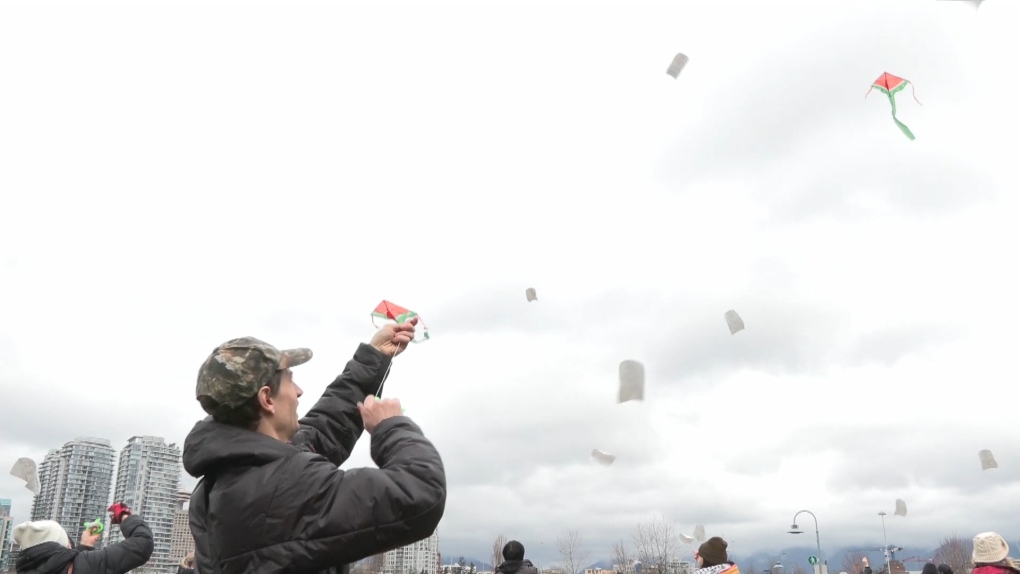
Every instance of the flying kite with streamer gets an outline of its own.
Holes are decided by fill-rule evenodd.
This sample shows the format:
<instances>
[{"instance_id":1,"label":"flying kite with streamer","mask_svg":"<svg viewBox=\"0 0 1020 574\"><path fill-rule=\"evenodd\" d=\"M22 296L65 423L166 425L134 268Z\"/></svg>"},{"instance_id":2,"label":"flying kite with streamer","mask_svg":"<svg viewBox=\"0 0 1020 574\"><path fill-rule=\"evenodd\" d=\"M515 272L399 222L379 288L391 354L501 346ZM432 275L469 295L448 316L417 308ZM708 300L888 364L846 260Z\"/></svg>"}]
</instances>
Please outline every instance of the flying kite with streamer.
<instances>
[{"instance_id":1,"label":"flying kite with streamer","mask_svg":"<svg viewBox=\"0 0 1020 574\"><path fill-rule=\"evenodd\" d=\"M907 80L885 72L875 80L865 97L869 95L872 89L877 89L887 95L889 99L892 111L892 116L896 124L905 135L911 140L915 140L915 136L907 126L898 120L896 116L896 109L895 95L904 89L909 83L914 93L913 84ZM914 94L914 98L920 106L920 103Z\"/></svg>"},{"instance_id":2,"label":"flying kite with streamer","mask_svg":"<svg viewBox=\"0 0 1020 574\"><path fill-rule=\"evenodd\" d=\"M430 337L427 327L417 313L388 301L384 299L375 309L371 315L373 324L376 328L380 327L375 323L375 319L392 320L399 324L404 323L416 317L422 328L423 338L419 340L416 336L411 342L419 343L429 339Z\"/></svg>"}]
</instances>

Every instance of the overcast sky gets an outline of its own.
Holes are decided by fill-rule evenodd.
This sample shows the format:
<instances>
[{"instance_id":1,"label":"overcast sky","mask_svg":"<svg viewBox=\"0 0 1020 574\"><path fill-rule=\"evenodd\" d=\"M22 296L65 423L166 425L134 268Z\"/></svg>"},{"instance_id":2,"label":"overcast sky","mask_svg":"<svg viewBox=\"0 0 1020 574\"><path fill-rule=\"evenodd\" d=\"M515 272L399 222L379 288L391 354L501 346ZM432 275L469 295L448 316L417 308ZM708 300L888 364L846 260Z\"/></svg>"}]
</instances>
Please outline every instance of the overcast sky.
<instances>
[{"instance_id":1,"label":"overcast sky","mask_svg":"<svg viewBox=\"0 0 1020 574\"><path fill-rule=\"evenodd\" d=\"M882 540L878 512L905 498L910 514L886 522L897 543L933 547L940 535L998 530L1009 540L1020 539L1020 444L1015 421L1020 228L1016 152L1020 3L920 0L625 2L304 3L125 2L96 5L5 1L0 4L0 379L0 497L13 497L16 520L28 519L32 494L6 470L21 455L36 458L80 435L108 437L119 450L131 435L158 435L180 444L202 412L193 395L197 368L212 348L230 338L252 334L281 346L311 346L316 359L296 371L304 413L373 329L368 314L384 298L419 311L433 338L397 358L385 394L396 396L444 455L450 494L440 533L444 556L485 556L498 533L522 540L535 561L552 562L557 534L575 528L599 559L637 523L662 513L689 534L697 523L734 541L732 551L770 550L793 542L785 532L796 510L816 513L825 546ZM618 363L626 358L645 363L646 401L616 404ZM897 98L899 117L918 137L911 142L894 126L887 97L868 86L886 70L915 83ZM691 58L678 80L664 73L677 51ZM366 434L346 468L371 464ZM722 314L740 312L747 329L730 336ZM982 472L977 451L994 451L1001 468ZM589 460L594 447L619 457L608 469Z\"/></svg>"}]
</instances>

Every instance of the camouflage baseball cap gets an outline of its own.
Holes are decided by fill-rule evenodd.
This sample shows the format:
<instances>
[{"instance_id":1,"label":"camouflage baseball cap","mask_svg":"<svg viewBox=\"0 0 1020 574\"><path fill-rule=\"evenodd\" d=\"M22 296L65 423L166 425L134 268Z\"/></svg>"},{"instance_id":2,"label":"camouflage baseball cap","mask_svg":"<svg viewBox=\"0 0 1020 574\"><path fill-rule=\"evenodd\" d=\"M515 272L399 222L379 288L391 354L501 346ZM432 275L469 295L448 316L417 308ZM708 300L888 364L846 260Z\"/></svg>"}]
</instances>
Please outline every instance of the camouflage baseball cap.
<instances>
[{"instance_id":1,"label":"camouflage baseball cap","mask_svg":"<svg viewBox=\"0 0 1020 574\"><path fill-rule=\"evenodd\" d=\"M267 343L253 337L244 337L228 341L215 349L202 365L199 371L196 392L196 398L208 397L220 405L235 407L239 406L255 395L261 387L269 385L277 371L304 364L312 358L312 351L306 348L285 350L282 351Z\"/></svg>"}]
</instances>

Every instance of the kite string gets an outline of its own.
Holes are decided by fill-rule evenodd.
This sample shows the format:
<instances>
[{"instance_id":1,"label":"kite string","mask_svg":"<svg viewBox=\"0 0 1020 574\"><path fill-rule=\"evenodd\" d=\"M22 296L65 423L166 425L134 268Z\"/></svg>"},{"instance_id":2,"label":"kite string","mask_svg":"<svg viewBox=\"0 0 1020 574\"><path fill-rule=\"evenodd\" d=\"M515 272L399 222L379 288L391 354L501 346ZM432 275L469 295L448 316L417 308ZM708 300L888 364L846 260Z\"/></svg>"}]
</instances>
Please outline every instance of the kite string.
<instances>
[{"instance_id":1,"label":"kite string","mask_svg":"<svg viewBox=\"0 0 1020 574\"><path fill-rule=\"evenodd\" d=\"M912 89L912 94L915 100L919 105L923 105L916 97L916 91L913 83L909 82Z\"/></svg>"}]
</instances>

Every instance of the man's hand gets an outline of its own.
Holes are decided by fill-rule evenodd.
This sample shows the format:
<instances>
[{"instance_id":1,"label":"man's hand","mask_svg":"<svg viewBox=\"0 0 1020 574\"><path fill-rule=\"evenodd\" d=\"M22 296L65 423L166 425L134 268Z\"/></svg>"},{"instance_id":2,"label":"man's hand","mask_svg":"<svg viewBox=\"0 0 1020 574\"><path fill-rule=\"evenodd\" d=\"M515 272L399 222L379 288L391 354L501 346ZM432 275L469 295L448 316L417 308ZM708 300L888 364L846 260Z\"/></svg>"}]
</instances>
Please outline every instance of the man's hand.
<instances>
[{"instance_id":1,"label":"man's hand","mask_svg":"<svg viewBox=\"0 0 1020 574\"><path fill-rule=\"evenodd\" d=\"M90 528L85 530L82 534L80 541L81 545L87 546L93 548L94 548L101 537L101 533L97 532L92 534L92 528Z\"/></svg>"},{"instance_id":2,"label":"man's hand","mask_svg":"<svg viewBox=\"0 0 1020 574\"><path fill-rule=\"evenodd\" d=\"M416 317L405 323L397 324L389 324L381 328L373 337L370 344L386 356L393 357L403 352L414 338L415 334L415 327L418 322L418 318Z\"/></svg>"},{"instance_id":3,"label":"man's hand","mask_svg":"<svg viewBox=\"0 0 1020 574\"><path fill-rule=\"evenodd\" d=\"M366 431L371 434L379 423L389 418L402 415L402 409L399 400L394 398L390 398L379 400L373 395L369 395L366 399L364 403L359 402L357 405L363 421Z\"/></svg>"}]
</instances>

